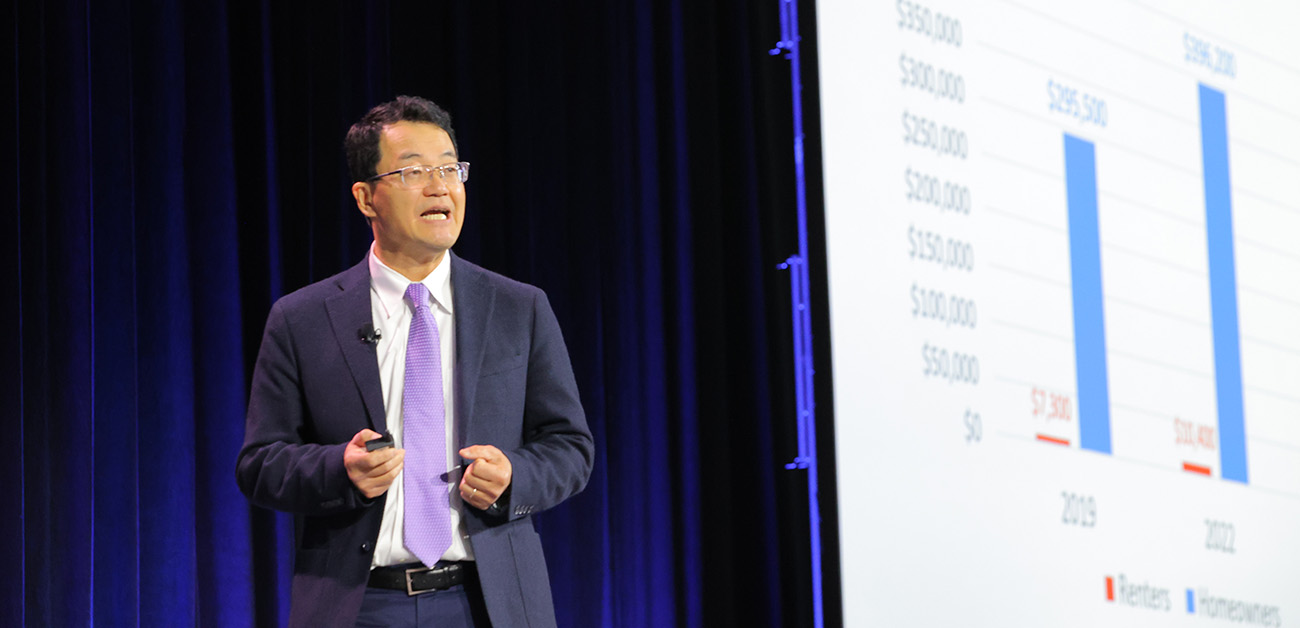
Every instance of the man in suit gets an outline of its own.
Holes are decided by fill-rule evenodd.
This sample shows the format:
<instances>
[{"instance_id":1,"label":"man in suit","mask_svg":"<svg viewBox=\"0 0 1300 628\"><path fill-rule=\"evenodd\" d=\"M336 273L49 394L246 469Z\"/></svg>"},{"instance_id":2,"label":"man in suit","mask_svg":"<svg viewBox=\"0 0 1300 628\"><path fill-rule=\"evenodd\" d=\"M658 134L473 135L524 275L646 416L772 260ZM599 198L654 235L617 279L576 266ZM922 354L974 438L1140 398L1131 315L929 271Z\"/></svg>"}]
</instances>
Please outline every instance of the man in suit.
<instances>
[{"instance_id":1,"label":"man in suit","mask_svg":"<svg viewBox=\"0 0 1300 628\"><path fill-rule=\"evenodd\" d=\"M402 97L373 109L349 131L346 142L356 204L375 234L370 253L359 265L279 299L269 315L251 387L245 440L236 465L240 488L257 505L294 513L297 529L290 625L296 626L555 626L555 620L543 551L530 517L581 491L590 477L594 449L559 326L542 291L482 269L450 253L464 219L469 163L459 162L449 115L429 100Z\"/></svg>"}]
</instances>

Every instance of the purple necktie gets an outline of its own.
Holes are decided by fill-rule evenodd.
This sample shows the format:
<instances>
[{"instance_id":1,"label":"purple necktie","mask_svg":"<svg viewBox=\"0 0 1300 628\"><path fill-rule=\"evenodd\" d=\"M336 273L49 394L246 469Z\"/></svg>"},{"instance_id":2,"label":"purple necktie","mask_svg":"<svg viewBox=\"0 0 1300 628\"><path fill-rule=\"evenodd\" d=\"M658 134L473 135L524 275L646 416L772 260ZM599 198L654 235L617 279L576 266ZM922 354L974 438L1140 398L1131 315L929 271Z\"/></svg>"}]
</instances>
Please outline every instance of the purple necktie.
<instances>
[{"instance_id":1,"label":"purple necktie","mask_svg":"<svg viewBox=\"0 0 1300 628\"><path fill-rule=\"evenodd\" d=\"M407 345L403 401L403 439L406 452L403 472L404 508L404 543L427 566L433 566L451 545L449 490L445 479L447 450L445 435L445 415L439 332L429 304L429 292L423 284L411 283L404 294L415 305Z\"/></svg>"}]
</instances>

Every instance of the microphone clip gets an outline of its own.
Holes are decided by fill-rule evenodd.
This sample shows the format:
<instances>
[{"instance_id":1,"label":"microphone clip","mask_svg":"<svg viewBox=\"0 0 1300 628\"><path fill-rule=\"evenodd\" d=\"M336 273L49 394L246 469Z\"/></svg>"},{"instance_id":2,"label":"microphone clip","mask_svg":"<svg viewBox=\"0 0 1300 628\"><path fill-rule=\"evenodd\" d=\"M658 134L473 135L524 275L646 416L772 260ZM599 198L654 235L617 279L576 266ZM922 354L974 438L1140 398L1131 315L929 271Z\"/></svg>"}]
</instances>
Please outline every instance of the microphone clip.
<instances>
[{"instance_id":1,"label":"microphone clip","mask_svg":"<svg viewBox=\"0 0 1300 628\"><path fill-rule=\"evenodd\" d=\"M357 331L359 339L368 344L376 347L382 336L381 331L377 329L371 324L367 324Z\"/></svg>"}]
</instances>

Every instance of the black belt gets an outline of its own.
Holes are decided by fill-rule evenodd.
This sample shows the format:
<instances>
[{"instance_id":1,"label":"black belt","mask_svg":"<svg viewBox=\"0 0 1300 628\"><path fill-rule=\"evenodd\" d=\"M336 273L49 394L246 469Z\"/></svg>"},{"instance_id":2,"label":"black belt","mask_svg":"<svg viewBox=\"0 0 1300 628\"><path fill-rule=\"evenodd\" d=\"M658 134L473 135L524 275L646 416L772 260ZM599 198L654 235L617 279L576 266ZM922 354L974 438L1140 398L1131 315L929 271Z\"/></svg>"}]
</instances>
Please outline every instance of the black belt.
<instances>
[{"instance_id":1,"label":"black belt","mask_svg":"<svg viewBox=\"0 0 1300 628\"><path fill-rule=\"evenodd\" d=\"M371 570L368 582L369 587L406 591L409 596L432 590L440 590L463 584L474 574L475 566L473 562L440 562L431 569L419 563L380 567Z\"/></svg>"}]
</instances>

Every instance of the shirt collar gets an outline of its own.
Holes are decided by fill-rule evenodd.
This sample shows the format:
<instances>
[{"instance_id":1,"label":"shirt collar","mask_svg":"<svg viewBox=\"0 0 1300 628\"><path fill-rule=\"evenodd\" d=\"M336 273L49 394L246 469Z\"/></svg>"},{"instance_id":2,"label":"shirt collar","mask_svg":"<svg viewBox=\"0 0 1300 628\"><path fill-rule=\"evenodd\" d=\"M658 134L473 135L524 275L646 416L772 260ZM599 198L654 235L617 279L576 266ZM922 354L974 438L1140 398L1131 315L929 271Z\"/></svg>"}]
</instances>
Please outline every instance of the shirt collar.
<instances>
[{"instance_id":1,"label":"shirt collar","mask_svg":"<svg viewBox=\"0 0 1300 628\"><path fill-rule=\"evenodd\" d=\"M380 260L375 253L375 246L373 242L368 257L372 289L379 298L387 317L391 317L404 307L403 300L408 285L412 282ZM425 285L437 306L449 315L453 312L452 289L450 279L450 251L444 255L435 269L419 282Z\"/></svg>"}]
</instances>

